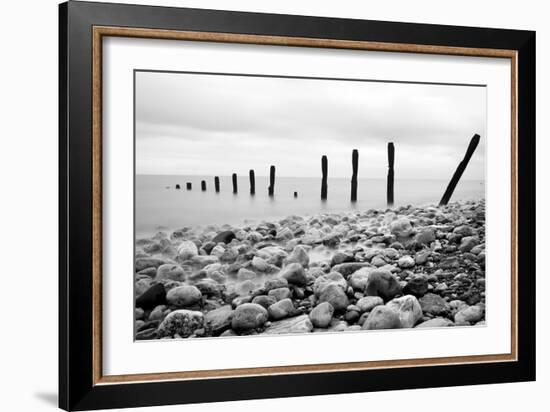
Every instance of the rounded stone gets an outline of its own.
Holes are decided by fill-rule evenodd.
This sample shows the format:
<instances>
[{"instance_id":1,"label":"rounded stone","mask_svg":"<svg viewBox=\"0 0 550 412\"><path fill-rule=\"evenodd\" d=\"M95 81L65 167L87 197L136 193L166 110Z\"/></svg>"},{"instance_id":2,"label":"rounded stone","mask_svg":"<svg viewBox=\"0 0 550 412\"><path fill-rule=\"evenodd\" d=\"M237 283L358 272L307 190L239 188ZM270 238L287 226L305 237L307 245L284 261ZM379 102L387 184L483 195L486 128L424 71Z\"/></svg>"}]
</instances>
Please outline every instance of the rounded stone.
<instances>
[{"instance_id":1,"label":"rounded stone","mask_svg":"<svg viewBox=\"0 0 550 412\"><path fill-rule=\"evenodd\" d=\"M244 303L236 308L233 314L232 323L232 328L237 331L243 331L257 328L263 325L268 319L268 312L263 306L253 303Z\"/></svg>"},{"instance_id":2,"label":"rounded stone","mask_svg":"<svg viewBox=\"0 0 550 412\"><path fill-rule=\"evenodd\" d=\"M321 291L319 295L319 302L327 302L331 304L336 311L341 311L346 309L349 304L348 298L346 294L339 284L334 282L326 285Z\"/></svg>"},{"instance_id":3,"label":"rounded stone","mask_svg":"<svg viewBox=\"0 0 550 412\"><path fill-rule=\"evenodd\" d=\"M327 328L331 322L334 311L334 307L328 302L323 302L313 308L309 314L309 317L314 327L323 328Z\"/></svg>"},{"instance_id":4,"label":"rounded stone","mask_svg":"<svg viewBox=\"0 0 550 412\"><path fill-rule=\"evenodd\" d=\"M400 321L399 314L393 309L386 306L376 306L370 313L364 322L362 326L363 331L364 330L397 329L402 327Z\"/></svg>"},{"instance_id":5,"label":"rounded stone","mask_svg":"<svg viewBox=\"0 0 550 412\"><path fill-rule=\"evenodd\" d=\"M378 296L367 296L358 300L356 305L362 313L363 312L369 312L373 310L375 307L385 304L382 298Z\"/></svg>"},{"instance_id":6,"label":"rounded stone","mask_svg":"<svg viewBox=\"0 0 550 412\"><path fill-rule=\"evenodd\" d=\"M188 285L179 286L172 289L168 292L166 296L166 300L171 304L177 307L182 307L194 305L200 301L202 297L202 295L200 291L197 287Z\"/></svg>"}]
</instances>

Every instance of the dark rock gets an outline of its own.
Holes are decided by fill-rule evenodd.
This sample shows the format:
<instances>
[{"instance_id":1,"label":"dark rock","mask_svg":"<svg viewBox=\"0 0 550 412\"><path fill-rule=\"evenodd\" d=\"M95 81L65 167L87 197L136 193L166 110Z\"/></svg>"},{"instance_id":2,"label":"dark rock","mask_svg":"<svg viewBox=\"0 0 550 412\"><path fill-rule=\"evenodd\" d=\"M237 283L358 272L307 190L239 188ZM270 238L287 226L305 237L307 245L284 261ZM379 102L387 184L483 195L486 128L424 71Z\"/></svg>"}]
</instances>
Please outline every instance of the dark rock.
<instances>
[{"instance_id":1,"label":"dark rock","mask_svg":"<svg viewBox=\"0 0 550 412\"><path fill-rule=\"evenodd\" d=\"M390 271L377 269L370 272L365 292L367 296L379 296L386 300L388 300L401 293L401 285L395 276Z\"/></svg>"},{"instance_id":2,"label":"dark rock","mask_svg":"<svg viewBox=\"0 0 550 412\"><path fill-rule=\"evenodd\" d=\"M166 293L165 289L163 285L157 283L149 288L136 299L136 306L145 310L152 309L159 305L162 305L166 303Z\"/></svg>"},{"instance_id":3,"label":"dark rock","mask_svg":"<svg viewBox=\"0 0 550 412\"><path fill-rule=\"evenodd\" d=\"M368 263L353 262L349 263L344 263L336 265L332 268L332 271L334 271L338 272L344 276L345 277L346 277L364 267L370 267L372 266Z\"/></svg>"},{"instance_id":4,"label":"dark rock","mask_svg":"<svg viewBox=\"0 0 550 412\"><path fill-rule=\"evenodd\" d=\"M297 263L291 263L283 268L279 274L279 276L286 279L288 283L300 286L305 286L307 283L307 278L303 268L301 264Z\"/></svg>"},{"instance_id":5,"label":"dark rock","mask_svg":"<svg viewBox=\"0 0 550 412\"><path fill-rule=\"evenodd\" d=\"M352 310L353 311L347 311L345 315L344 316L345 321L351 324L355 323L360 317L360 313L356 311Z\"/></svg>"},{"instance_id":6,"label":"dark rock","mask_svg":"<svg viewBox=\"0 0 550 412\"><path fill-rule=\"evenodd\" d=\"M426 275L422 274L415 274L407 283L403 290L404 293L413 295L417 297L420 297L427 293L428 289L428 279Z\"/></svg>"},{"instance_id":7,"label":"dark rock","mask_svg":"<svg viewBox=\"0 0 550 412\"><path fill-rule=\"evenodd\" d=\"M272 296L262 295L258 295L260 296L257 296L252 299L252 303L261 305L262 306L267 309L268 307L277 302L277 300Z\"/></svg>"},{"instance_id":8,"label":"dark rock","mask_svg":"<svg viewBox=\"0 0 550 412\"><path fill-rule=\"evenodd\" d=\"M232 240L236 238L236 236L234 232L229 230L221 232L215 236L212 240L212 242L216 244L221 243L229 244Z\"/></svg>"},{"instance_id":9,"label":"dark rock","mask_svg":"<svg viewBox=\"0 0 550 412\"><path fill-rule=\"evenodd\" d=\"M354 262L355 260L354 256L352 253L348 252L336 252L333 256L331 260L331 266L333 266L344 263L350 262Z\"/></svg>"},{"instance_id":10,"label":"dark rock","mask_svg":"<svg viewBox=\"0 0 550 412\"><path fill-rule=\"evenodd\" d=\"M219 335L231 327L231 324L233 315L233 311L230 305L226 305L219 308L206 313L205 318L205 326L211 330L214 337Z\"/></svg>"},{"instance_id":11,"label":"dark rock","mask_svg":"<svg viewBox=\"0 0 550 412\"><path fill-rule=\"evenodd\" d=\"M428 313L435 316L445 315L449 312L449 307L446 301L442 298L435 294L429 293L420 298L419 301L423 313Z\"/></svg>"}]
</instances>

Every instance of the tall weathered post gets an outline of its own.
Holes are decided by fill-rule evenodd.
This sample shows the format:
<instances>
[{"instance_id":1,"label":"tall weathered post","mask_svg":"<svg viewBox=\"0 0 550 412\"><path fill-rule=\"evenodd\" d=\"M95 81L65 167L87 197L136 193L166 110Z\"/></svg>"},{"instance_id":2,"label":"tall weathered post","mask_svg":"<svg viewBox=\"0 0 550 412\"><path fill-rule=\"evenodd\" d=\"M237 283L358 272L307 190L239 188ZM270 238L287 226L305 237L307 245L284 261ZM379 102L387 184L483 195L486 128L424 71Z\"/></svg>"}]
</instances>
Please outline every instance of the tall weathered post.
<instances>
[{"instance_id":1,"label":"tall weathered post","mask_svg":"<svg viewBox=\"0 0 550 412\"><path fill-rule=\"evenodd\" d=\"M459 164L451 180L448 185L446 190L439 204L441 206L447 205L455 189L457 184L460 179L480 141L480 136L476 133L472 138L470 142L465 155L463 159Z\"/></svg>"},{"instance_id":2,"label":"tall weathered post","mask_svg":"<svg viewBox=\"0 0 550 412\"><path fill-rule=\"evenodd\" d=\"M351 201L354 202L357 200L357 185L358 163L359 157L358 150L354 149L352 153L352 169L351 190Z\"/></svg>"},{"instance_id":3,"label":"tall weathered post","mask_svg":"<svg viewBox=\"0 0 550 412\"><path fill-rule=\"evenodd\" d=\"M237 174L235 173L232 174L232 180L233 192L235 195L238 191L237 178Z\"/></svg>"},{"instance_id":4,"label":"tall weathered post","mask_svg":"<svg viewBox=\"0 0 550 412\"><path fill-rule=\"evenodd\" d=\"M387 205L391 207L394 203L394 164L395 150L394 145L391 141L387 146L388 156L388 163L387 186Z\"/></svg>"},{"instance_id":5,"label":"tall weathered post","mask_svg":"<svg viewBox=\"0 0 550 412\"><path fill-rule=\"evenodd\" d=\"M274 196L275 177L275 167L276 166L272 165L270 167L270 183L268 188L268 192L269 196Z\"/></svg>"},{"instance_id":6,"label":"tall weathered post","mask_svg":"<svg viewBox=\"0 0 550 412\"><path fill-rule=\"evenodd\" d=\"M192 188L192 184L191 182L187 182L186 185L187 190L191 190Z\"/></svg>"},{"instance_id":7,"label":"tall weathered post","mask_svg":"<svg viewBox=\"0 0 550 412\"><path fill-rule=\"evenodd\" d=\"M250 193L251 195L255 195L255 174L254 170L251 169L249 172L250 189Z\"/></svg>"},{"instance_id":8,"label":"tall weathered post","mask_svg":"<svg viewBox=\"0 0 550 412\"><path fill-rule=\"evenodd\" d=\"M203 180L201 182L201 189L202 191L206 191L206 182L207 181Z\"/></svg>"},{"instance_id":9,"label":"tall weathered post","mask_svg":"<svg viewBox=\"0 0 550 412\"><path fill-rule=\"evenodd\" d=\"M294 196L293 194L294 198L296 198L298 197L298 192L296 191L294 191Z\"/></svg>"},{"instance_id":10,"label":"tall weathered post","mask_svg":"<svg viewBox=\"0 0 550 412\"><path fill-rule=\"evenodd\" d=\"M217 176L214 177L215 192L217 192L217 194L220 190L220 184L219 177Z\"/></svg>"},{"instance_id":11,"label":"tall weathered post","mask_svg":"<svg viewBox=\"0 0 550 412\"><path fill-rule=\"evenodd\" d=\"M326 155L323 155L321 161L322 174L321 193L321 199L326 201L327 197L327 193L328 189L327 185L328 171L328 159Z\"/></svg>"}]
</instances>

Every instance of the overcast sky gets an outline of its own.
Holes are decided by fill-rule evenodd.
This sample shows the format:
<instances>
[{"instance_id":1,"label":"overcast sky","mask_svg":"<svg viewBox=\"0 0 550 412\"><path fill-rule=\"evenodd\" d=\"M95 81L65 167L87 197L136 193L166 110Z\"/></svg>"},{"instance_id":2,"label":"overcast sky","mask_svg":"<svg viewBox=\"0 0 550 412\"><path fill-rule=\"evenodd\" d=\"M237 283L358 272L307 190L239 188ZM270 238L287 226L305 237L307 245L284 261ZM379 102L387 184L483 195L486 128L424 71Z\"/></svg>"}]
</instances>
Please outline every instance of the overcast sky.
<instances>
[{"instance_id":1,"label":"overcast sky","mask_svg":"<svg viewBox=\"0 0 550 412\"><path fill-rule=\"evenodd\" d=\"M387 142L394 142L396 151L395 170L396 179L449 179L465 152L471 137L476 133L481 134L481 142L464 175L464 179L484 179L486 107L486 87L275 78L175 73L136 72L136 173L141 174L209 175L225 176L235 173L245 175L254 168L257 176L268 176L271 163L277 166L277 176L320 176L321 155L328 155L330 177L349 177L351 173L351 151L359 149L359 178L385 178L387 171Z\"/></svg>"}]
</instances>

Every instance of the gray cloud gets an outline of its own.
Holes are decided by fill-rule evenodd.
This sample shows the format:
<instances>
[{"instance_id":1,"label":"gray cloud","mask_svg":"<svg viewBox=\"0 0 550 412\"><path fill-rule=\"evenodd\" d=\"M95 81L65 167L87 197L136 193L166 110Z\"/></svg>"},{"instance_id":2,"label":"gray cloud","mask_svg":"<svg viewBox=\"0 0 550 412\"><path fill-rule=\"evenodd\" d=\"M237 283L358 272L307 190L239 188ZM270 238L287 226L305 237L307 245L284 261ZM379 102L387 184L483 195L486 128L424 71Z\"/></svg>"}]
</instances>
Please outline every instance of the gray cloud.
<instances>
[{"instance_id":1,"label":"gray cloud","mask_svg":"<svg viewBox=\"0 0 550 412\"><path fill-rule=\"evenodd\" d=\"M360 150L360 176L376 178L384 177L386 172L386 143L393 140L396 147L396 176L403 178L449 178L465 151L471 137L475 132L482 136L481 142L463 178L482 179L484 175L486 100L484 87L406 84L352 81L319 80L171 73L138 72L136 80L136 164L138 174L217 174L246 173L253 167L258 175L266 175L270 164L276 164L280 176L319 176L320 158L325 153L329 158L329 174L334 177L349 177L351 152L355 148Z\"/></svg>"}]
</instances>

